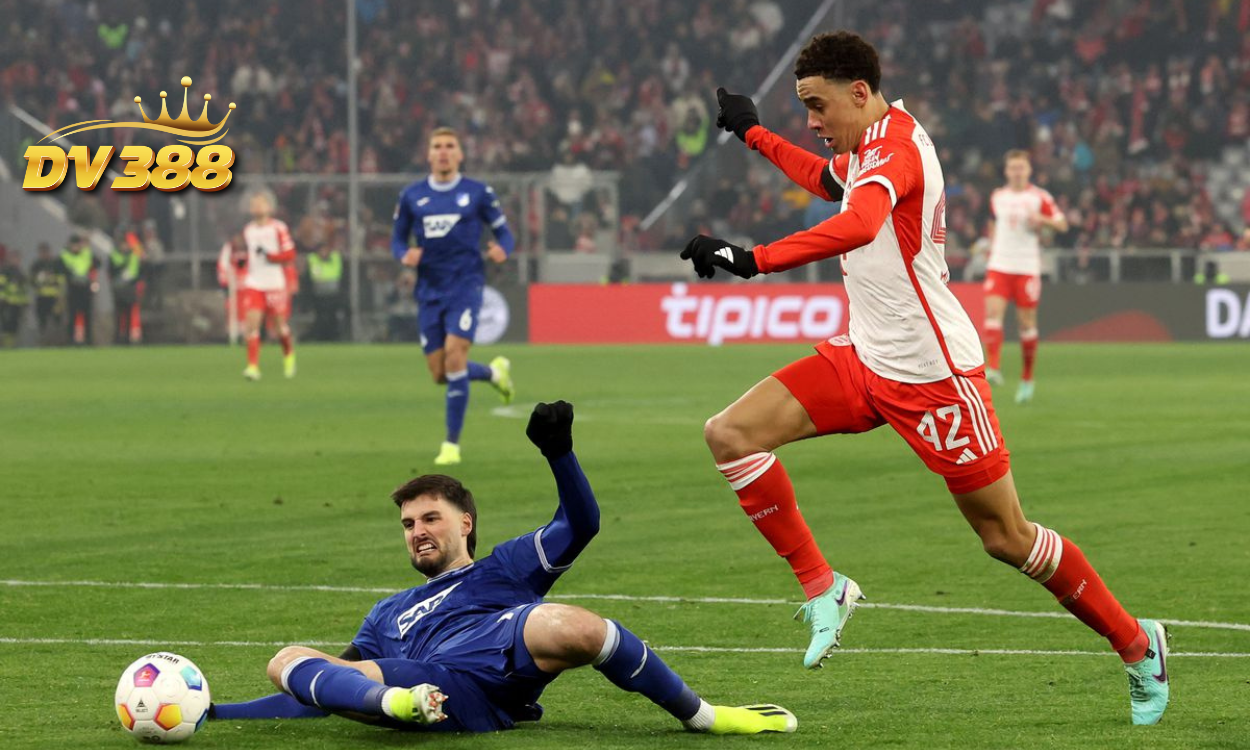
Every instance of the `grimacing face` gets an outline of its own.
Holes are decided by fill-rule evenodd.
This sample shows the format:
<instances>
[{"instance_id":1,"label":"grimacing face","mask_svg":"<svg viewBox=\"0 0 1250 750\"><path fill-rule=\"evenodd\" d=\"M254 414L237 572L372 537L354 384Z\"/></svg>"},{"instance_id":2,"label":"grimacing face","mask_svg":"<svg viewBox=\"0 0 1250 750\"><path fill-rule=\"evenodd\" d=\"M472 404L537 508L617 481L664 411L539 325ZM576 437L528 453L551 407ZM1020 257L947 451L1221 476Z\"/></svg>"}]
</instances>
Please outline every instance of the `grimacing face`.
<instances>
[{"instance_id":1,"label":"grimacing face","mask_svg":"<svg viewBox=\"0 0 1250 750\"><path fill-rule=\"evenodd\" d=\"M473 527L472 520L469 514L458 509L439 495L425 494L404 503L401 509L401 522L403 526L406 544L413 567L427 577L434 577L448 570L452 564L462 559L468 559L467 538Z\"/></svg>"},{"instance_id":2,"label":"grimacing face","mask_svg":"<svg viewBox=\"0 0 1250 750\"><path fill-rule=\"evenodd\" d=\"M866 107L874 96L865 81L838 81L815 75L796 80L796 94L807 110L807 127L815 132L834 153L844 153L857 150L863 132L868 125Z\"/></svg>"},{"instance_id":3,"label":"grimacing face","mask_svg":"<svg viewBox=\"0 0 1250 750\"><path fill-rule=\"evenodd\" d=\"M1031 175L1031 166L1029 161L1024 158L1016 157L1007 160L1004 169L1004 174L1010 186L1014 189L1022 189L1027 185Z\"/></svg>"},{"instance_id":4,"label":"grimacing face","mask_svg":"<svg viewBox=\"0 0 1250 750\"><path fill-rule=\"evenodd\" d=\"M464 155L457 137L450 135L437 135L430 140L428 152L428 159L431 171L441 179L447 179L458 173L464 159Z\"/></svg>"}]
</instances>

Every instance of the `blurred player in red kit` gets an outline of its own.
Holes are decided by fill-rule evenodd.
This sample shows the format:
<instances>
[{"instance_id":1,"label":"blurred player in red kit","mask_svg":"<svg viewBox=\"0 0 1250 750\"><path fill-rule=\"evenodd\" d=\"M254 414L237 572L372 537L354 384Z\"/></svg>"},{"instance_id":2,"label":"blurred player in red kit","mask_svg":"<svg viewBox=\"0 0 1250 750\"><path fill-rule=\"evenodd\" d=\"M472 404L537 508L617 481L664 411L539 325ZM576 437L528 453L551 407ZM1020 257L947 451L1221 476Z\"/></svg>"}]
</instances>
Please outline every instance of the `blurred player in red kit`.
<instances>
[{"instance_id":1,"label":"blurred player in red kit","mask_svg":"<svg viewBox=\"0 0 1250 750\"><path fill-rule=\"evenodd\" d=\"M1022 375L1015 399L1018 404L1031 401L1034 392L1033 371L1038 343L1037 311L1041 290L1041 266L1040 233L1044 227L1061 232L1068 231L1068 222L1049 192L1030 183L1031 165L1028 153L1022 150L1013 150L1006 153L1004 173L1008 184L992 192L990 206L994 219L992 241L985 282L986 310L983 336L987 361L986 378L993 386L1004 383L1000 368L1000 358L1003 339L1003 317L1009 301L1015 301L1018 327L1023 355Z\"/></svg>"},{"instance_id":2,"label":"blurred player in red kit","mask_svg":"<svg viewBox=\"0 0 1250 750\"><path fill-rule=\"evenodd\" d=\"M1126 663L1133 723L1156 724L1167 705L1166 631L1159 622L1135 619L1119 604L1077 546L1054 531L1025 520L993 407L977 331L946 283L944 179L933 142L900 101L887 102L880 90L880 66L875 48L854 33L838 32L816 36L802 49L796 62L797 96L808 111L807 124L835 155L830 160L811 154L762 127L753 101L719 89L719 124L765 156L797 184L824 200L842 200L841 213L813 228L750 250L701 234L681 251L701 277L711 277L719 267L745 279L839 256L849 302L849 334L819 343L816 354L796 361L763 380L706 424L705 437L717 464L755 526L790 565L809 599L798 612L812 629L804 666L814 669L839 645L842 630L862 595L856 582L830 568L798 508L792 483L773 451L782 445L822 435L866 432L889 423L932 470L944 477L955 503L991 555L1038 581L1083 623L1106 638Z\"/></svg>"},{"instance_id":3,"label":"blurred player in red kit","mask_svg":"<svg viewBox=\"0 0 1250 750\"><path fill-rule=\"evenodd\" d=\"M237 240L224 245L218 262L219 276L225 283L233 272L237 280L239 312L242 320L243 332L247 347L247 366L243 373L244 377L254 381L260 379L259 358L261 329L267 315L277 332L283 351L284 376L291 379L297 373L291 333L288 322L290 316L291 302L285 267L293 262L296 254L294 242L286 223L273 217L274 201L268 192L256 192L249 197L248 203L253 219L243 229L241 247Z\"/></svg>"}]
</instances>

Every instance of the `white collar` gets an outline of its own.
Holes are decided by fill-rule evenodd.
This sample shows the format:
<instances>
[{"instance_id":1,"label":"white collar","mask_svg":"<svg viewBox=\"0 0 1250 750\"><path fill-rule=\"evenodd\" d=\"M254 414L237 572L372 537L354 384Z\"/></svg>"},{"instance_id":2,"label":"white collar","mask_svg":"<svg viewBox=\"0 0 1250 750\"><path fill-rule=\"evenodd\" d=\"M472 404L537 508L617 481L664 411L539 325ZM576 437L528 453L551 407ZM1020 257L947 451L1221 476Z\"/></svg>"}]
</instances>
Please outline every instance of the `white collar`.
<instances>
[{"instance_id":1,"label":"white collar","mask_svg":"<svg viewBox=\"0 0 1250 750\"><path fill-rule=\"evenodd\" d=\"M427 178L427 182L430 188L436 191L443 192L450 191L459 185L463 176L462 174L458 174L455 178L448 182L437 182L432 174Z\"/></svg>"}]
</instances>

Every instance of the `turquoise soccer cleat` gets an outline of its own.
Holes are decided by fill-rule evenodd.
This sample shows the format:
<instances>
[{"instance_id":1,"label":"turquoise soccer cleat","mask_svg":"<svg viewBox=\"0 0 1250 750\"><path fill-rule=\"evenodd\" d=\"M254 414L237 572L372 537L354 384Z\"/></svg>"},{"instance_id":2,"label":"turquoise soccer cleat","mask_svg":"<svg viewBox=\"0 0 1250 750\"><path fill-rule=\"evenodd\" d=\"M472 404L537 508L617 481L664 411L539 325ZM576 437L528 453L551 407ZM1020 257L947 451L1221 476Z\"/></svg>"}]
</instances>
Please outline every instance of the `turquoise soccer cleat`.
<instances>
[{"instance_id":1,"label":"turquoise soccer cleat","mask_svg":"<svg viewBox=\"0 0 1250 750\"><path fill-rule=\"evenodd\" d=\"M993 386L1000 386L1004 384L1005 380L1000 370L989 368L987 368L985 372L986 379L989 384Z\"/></svg>"},{"instance_id":2,"label":"turquoise soccer cleat","mask_svg":"<svg viewBox=\"0 0 1250 750\"><path fill-rule=\"evenodd\" d=\"M827 591L811 599L798 610L794 619L807 622L811 630L811 640L804 658L804 668L811 669L820 667L822 662L835 649L839 647L842 630L861 600L865 598L856 582L835 572L833 584Z\"/></svg>"},{"instance_id":3,"label":"turquoise soccer cleat","mask_svg":"<svg viewBox=\"0 0 1250 750\"><path fill-rule=\"evenodd\" d=\"M1170 635L1162 623L1142 618L1139 623L1149 638L1145 659L1125 666L1128 677L1131 703L1132 721L1133 725L1154 725L1160 721L1169 701L1169 681L1166 664Z\"/></svg>"},{"instance_id":4,"label":"turquoise soccer cleat","mask_svg":"<svg viewBox=\"0 0 1250 750\"><path fill-rule=\"evenodd\" d=\"M1020 404L1024 404L1032 401L1034 394L1034 381L1022 381L1019 384L1015 397L1015 403Z\"/></svg>"}]
</instances>

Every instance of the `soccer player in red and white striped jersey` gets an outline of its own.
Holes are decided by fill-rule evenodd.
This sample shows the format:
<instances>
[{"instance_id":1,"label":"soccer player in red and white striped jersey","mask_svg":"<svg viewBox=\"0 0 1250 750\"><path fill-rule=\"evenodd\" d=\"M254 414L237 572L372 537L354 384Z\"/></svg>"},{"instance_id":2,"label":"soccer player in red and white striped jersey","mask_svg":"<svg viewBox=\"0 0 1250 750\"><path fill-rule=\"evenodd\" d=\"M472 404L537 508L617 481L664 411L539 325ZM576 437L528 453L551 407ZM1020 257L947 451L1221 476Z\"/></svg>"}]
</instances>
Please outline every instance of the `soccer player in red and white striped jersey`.
<instances>
[{"instance_id":1,"label":"soccer player in red and white striped jersey","mask_svg":"<svg viewBox=\"0 0 1250 750\"><path fill-rule=\"evenodd\" d=\"M702 277L711 277L718 267L745 278L839 257L849 302L849 334L818 344L817 353L781 368L706 423L705 437L717 464L755 526L790 565L809 600L799 612L810 623L812 639L803 663L815 668L839 645L842 629L861 595L857 583L829 567L797 506L794 487L773 451L782 445L821 435L865 432L887 424L900 434L930 469L944 477L955 502L989 554L1037 580L1077 618L1106 639L1127 665L1134 723L1157 723L1167 703L1166 634L1160 623L1135 619L1123 609L1074 542L1024 518L993 406L977 332L947 284L948 272L944 256L944 178L933 142L899 100L889 104L880 91L880 67L875 49L856 34L839 32L813 37L796 61L797 96L808 110L808 125L836 155L827 160L799 148L761 126L753 101L718 90L721 111L717 122L765 156L795 182L822 199L842 201L841 213L813 228L750 250L700 234L682 252Z\"/></svg>"},{"instance_id":2,"label":"soccer player in red and white striped jersey","mask_svg":"<svg viewBox=\"0 0 1250 750\"><path fill-rule=\"evenodd\" d=\"M260 380L259 360L261 327L268 316L277 332L282 348L285 378L293 378L296 372L292 335L288 323L291 311L291 299L285 267L295 261L296 249L289 229L284 222L273 217L274 201L269 192L256 192L249 199L249 209L254 219L243 228L243 237L246 248L246 271L239 285L239 303L243 318L243 331L247 349L247 365L243 376L250 380Z\"/></svg>"},{"instance_id":3,"label":"soccer player in red and white striped jersey","mask_svg":"<svg viewBox=\"0 0 1250 750\"><path fill-rule=\"evenodd\" d=\"M1011 150L1006 154L1004 172L1008 184L991 193L990 206L994 219L990 254L985 282L986 316L983 333L987 362L986 379L995 386L1003 383L1000 365L1004 315L1009 301L1014 301L1023 356L1022 378L1015 397L1018 404L1031 401L1034 391L1033 372L1038 344L1037 310L1041 292L1041 229L1046 228L1061 232L1068 231L1068 222L1049 192L1030 183L1031 165L1029 154L1022 150Z\"/></svg>"}]
</instances>

